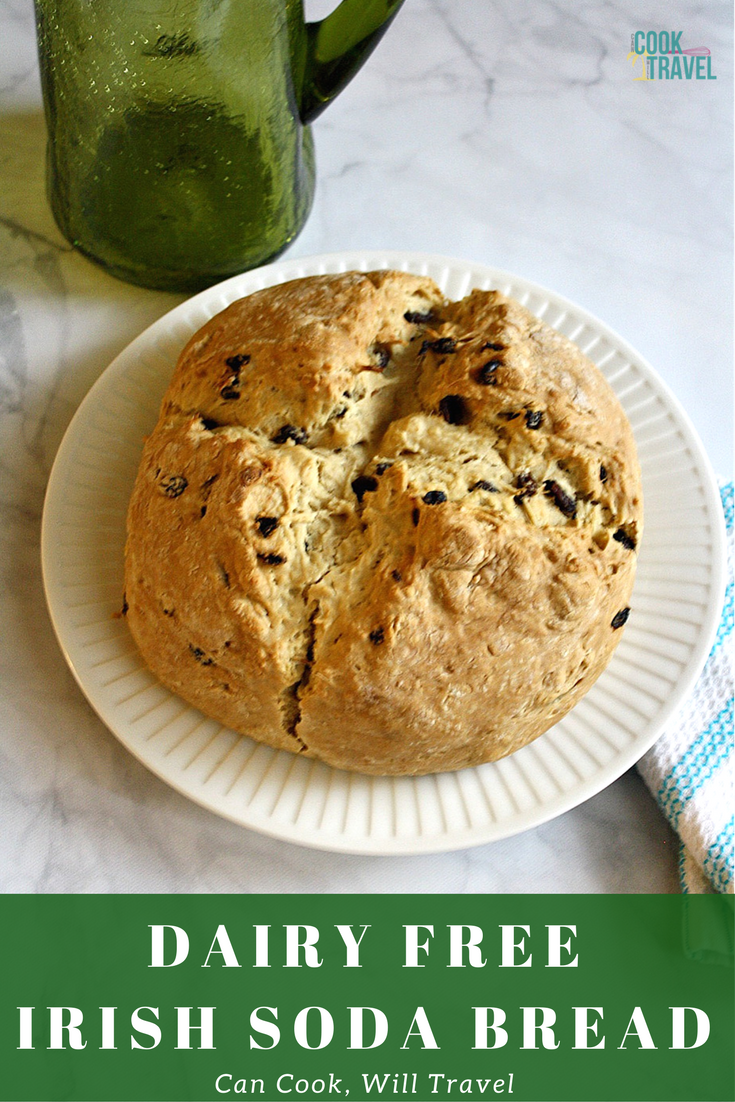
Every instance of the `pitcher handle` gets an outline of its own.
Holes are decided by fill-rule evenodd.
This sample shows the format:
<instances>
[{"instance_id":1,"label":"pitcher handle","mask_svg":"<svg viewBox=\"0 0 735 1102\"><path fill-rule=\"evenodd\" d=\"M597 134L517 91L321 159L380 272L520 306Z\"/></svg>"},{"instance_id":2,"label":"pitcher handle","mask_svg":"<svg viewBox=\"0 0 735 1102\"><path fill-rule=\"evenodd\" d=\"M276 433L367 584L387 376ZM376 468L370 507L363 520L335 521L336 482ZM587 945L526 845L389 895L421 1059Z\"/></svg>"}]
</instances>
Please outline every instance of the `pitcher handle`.
<instances>
[{"instance_id":1,"label":"pitcher handle","mask_svg":"<svg viewBox=\"0 0 735 1102\"><path fill-rule=\"evenodd\" d=\"M306 24L307 45L300 111L302 121L307 124L317 117L354 76L378 43L402 5L403 0L342 0L335 10L323 20Z\"/></svg>"}]
</instances>

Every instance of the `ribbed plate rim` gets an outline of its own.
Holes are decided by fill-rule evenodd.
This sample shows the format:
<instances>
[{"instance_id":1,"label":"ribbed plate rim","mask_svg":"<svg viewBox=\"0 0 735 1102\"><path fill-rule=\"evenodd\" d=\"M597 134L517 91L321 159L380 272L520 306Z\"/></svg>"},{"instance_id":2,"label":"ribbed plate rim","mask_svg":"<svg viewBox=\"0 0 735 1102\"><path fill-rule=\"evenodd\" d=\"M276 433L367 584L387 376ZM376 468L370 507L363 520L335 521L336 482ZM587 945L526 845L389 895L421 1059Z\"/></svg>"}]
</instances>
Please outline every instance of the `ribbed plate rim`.
<instances>
[{"instance_id":1,"label":"ribbed plate rim","mask_svg":"<svg viewBox=\"0 0 735 1102\"><path fill-rule=\"evenodd\" d=\"M511 836L541 824L591 798L630 768L651 746L695 684L715 637L725 586L725 532L716 481L703 446L685 410L651 365L621 336L588 311L553 290L502 269L432 253L385 250L352 250L300 258L290 258L228 279L183 302L157 320L127 346L100 376L80 405L60 445L49 480L43 514L41 544L44 587L52 623L64 656L82 691L103 722L133 755L175 790L221 816L268 836L318 849L354 854L397 855L439 852L472 847ZM87 423L106 394L143 354L177 326L193 332L216 301L217 308L253 290L307 274L355 269L366 270L393 267L418 272L429 270L436 280L438 269L469 280L468 287L481 282L493 286L513 286L515 294L535 295L568 313L601 336L635 368L661 400L684 437L700 481L712 535L709 602L697 630L697 638L678 684L644 737L638 738L582 782L526 811L522 811L483 827L449 828L440 834L387 837L370 834L330 837L250 811L236 813L204 788L162 765L136 741L136 735L102 696L79 662L79 641L64 614L55 544L66 479ZM319 764L317 768L335 775L348 785L359 784L352 776ZM386 780L391 789L391 778L367 778L371 785ZM421 782L423 778L401 778L400 784ZM476 770L450 775L459 778Z\"/></svg>"}]
</instances>

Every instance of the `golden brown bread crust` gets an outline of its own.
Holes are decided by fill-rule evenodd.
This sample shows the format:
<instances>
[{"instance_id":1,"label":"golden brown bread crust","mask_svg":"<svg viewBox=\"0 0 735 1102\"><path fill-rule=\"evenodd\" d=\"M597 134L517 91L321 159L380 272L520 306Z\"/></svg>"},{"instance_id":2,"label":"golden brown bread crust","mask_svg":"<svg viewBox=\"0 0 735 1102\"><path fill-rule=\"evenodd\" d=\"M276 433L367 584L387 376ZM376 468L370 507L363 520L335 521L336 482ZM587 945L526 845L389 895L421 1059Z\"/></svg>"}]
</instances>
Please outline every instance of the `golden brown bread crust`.
<instances>
[{"instance_id":1,"label":"golden brown bread crust","mask_svg":"<svg viewBox=\"0 0 735 1102\"><path fill-rule=\"evenodd\" d=\"M129 511L126 568L127 621L150 668L174 691L221 722L270 745L316 757L340 768L379 774L419 774L456 769L505 756L538 736L568 711L600 675L619 640L631 592L642 523L640 477L630 426L605 379L574 345L500 293L474 291L460 303L446 303L431 280L395 271L310 277L258 292L217 315L194 336L182 354L145 450Z\"/></svg>"}]
</instances>

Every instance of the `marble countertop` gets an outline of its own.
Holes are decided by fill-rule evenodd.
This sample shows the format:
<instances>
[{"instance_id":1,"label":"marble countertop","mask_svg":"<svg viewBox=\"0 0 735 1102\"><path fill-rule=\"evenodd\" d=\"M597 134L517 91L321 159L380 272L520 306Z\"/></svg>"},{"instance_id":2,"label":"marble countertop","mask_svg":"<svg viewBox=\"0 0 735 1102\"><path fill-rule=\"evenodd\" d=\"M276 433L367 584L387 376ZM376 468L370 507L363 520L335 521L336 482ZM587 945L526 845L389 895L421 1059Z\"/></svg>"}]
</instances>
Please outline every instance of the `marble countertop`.
<instances>
[{"instance_id":1,"label":"marble countertop","mask_svg":"<svg viewBox=\"0 0 735 1102\"><path fill-rule=\"evenodd\" d=\"M297 257L346 249L406 249L445 254L501 267L554 289L607 321L651 362L687 410L718 472L731 471L731 134L732 38L729 6L673 0L659 26L660 4L551 0L408 0L387 36L356 80L314 125L318 165L317 197L309 223L286 255ZM66 666L48 619L41 580L39 537L45 487L58 444L81 399L112 358L140 331L183 299L118 283L71 249L54 225L44 194L44 130L30 0L0 0L0 538L1 543L0 890L7 892L676 892L677 842L634 770L573 811L512 839L455 853L414 857L354 857L307 850L246 831L192 804L158 780L126 752L92 712ZM682 30L686 44L709 47L716 81L637 81L627 56L634 30ZM315 0L306 9L315 18L333 5Z\"/></svg>"}]
</instances>

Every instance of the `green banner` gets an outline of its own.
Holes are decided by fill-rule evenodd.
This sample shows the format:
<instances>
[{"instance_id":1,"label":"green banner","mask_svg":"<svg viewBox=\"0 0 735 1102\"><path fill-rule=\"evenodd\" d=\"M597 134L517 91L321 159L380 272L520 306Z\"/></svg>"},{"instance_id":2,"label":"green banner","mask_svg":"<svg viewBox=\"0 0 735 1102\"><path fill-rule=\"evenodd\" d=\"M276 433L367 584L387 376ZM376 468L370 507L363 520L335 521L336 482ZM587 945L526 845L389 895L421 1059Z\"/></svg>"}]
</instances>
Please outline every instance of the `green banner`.
<instances>
[{"instance_id":1,"label":"green banner","mask_svg":"<svg viewBox=\"0 0 735 1102\"><path fill-rule=\"evenodd\" d=\"M407 1099L414 1101L509 1098L515 1100L733 1100L733 910L731 897L619 896L249 896L5 896L0 905L4 952L0 1033L0 1100L127 1102L177 1100Z\"/></svg>"}]
</instances>

